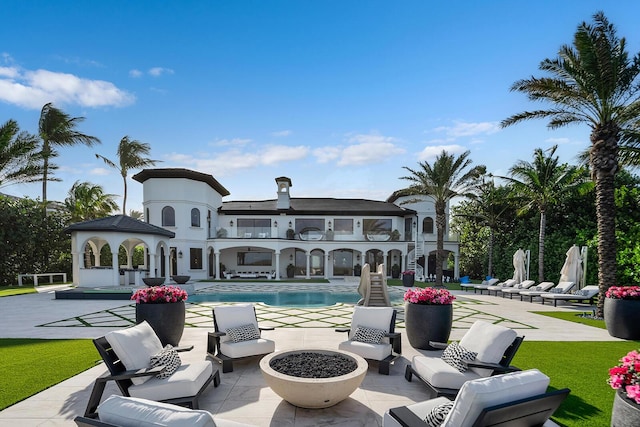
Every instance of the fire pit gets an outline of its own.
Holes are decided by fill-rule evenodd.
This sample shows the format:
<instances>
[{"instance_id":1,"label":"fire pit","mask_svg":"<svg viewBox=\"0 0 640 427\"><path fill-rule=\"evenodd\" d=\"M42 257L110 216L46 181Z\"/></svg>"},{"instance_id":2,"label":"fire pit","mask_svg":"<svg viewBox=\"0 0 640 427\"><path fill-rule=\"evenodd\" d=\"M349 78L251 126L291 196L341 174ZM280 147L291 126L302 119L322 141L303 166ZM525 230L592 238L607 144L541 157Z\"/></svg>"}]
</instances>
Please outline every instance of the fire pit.
<instances>
[{"instance_id":1,"label":"fire pit","mask_svg":"<svg viewBox=\"0 0 640 427\"><path fill-rule=\"evenodd\" d=\"M299 349L274 352L264 357L260 362L260 367L264 378L271 389L282 398L293 405L300 407L313 409L330 407L344 400L356 390L362 382L368 369L368 364L363 358L353 353L343 351L322 349Z\"/></svg>"}]
</instances>

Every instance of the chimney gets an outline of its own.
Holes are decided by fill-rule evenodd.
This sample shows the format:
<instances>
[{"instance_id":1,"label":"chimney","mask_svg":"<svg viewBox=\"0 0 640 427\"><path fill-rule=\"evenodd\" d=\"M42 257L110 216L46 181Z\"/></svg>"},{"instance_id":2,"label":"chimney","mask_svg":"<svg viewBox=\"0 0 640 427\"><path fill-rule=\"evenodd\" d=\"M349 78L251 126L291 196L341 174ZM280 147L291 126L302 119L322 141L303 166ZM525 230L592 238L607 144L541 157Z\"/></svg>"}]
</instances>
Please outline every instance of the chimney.
<instances>
[{"instance_id":1,"label":"chimney","mask_svg":"<svg viewBox=\"0 0 640 427\"><path fill-rule=\"evenodd\" d=\"M276 207L278 209L290 209L290 199L289 188L293 185L290 179L286 177L280 177L275 179L277 185L277 189L278 195Z\"/></svg>"}]
</instances>

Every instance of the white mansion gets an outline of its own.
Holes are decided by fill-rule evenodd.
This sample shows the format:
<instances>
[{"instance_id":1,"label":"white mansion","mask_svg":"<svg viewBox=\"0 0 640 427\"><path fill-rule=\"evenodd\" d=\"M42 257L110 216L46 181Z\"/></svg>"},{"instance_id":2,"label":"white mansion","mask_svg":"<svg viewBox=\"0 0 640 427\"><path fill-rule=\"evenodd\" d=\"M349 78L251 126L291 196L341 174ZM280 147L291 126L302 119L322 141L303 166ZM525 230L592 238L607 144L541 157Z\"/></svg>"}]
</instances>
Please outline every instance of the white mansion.
<instances>
[{"instance_id":1,"label":"white mansion","mask_svg":"<svg viewBox=\"0 0 640 427\"><path fill-rule=\"evenodd\" d=\"M264 275L277 279L293 275L303 278L351 276L358 273L360 266L367 263L375 270L378 264L384 263L389 276L394 263L402 269L415 269L418 275L429 275L435 273L435 254L436 244L434 203L428 197L419 202L403 203L409 198L392 196L385 202L360 199L308 198L291 197L292 180L286 177L275 178L277 198L257 201L222 201L230 193L213 176L186 169L146 169L132 177L143 184L144 217L147 223L172 231L176 236L170 239L169 255L162 249L157 254L160 258L157 276L188 275L193 279L221 277ZM452 254L453 269L442 266L450 277L458 277L458 256L459 244L456 237L450 235L447 222L444 242L447 254ZM169 259L169 271L166 270L165 259Z\"/></svg>"}]
</instances>

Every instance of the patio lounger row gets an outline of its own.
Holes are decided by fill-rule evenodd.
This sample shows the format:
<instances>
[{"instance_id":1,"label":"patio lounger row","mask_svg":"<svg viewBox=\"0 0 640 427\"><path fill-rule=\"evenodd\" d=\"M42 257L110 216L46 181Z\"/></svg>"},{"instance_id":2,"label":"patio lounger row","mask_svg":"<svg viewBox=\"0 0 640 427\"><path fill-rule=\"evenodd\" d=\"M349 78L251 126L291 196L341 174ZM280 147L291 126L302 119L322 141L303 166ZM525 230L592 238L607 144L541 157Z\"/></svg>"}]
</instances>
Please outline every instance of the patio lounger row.
<instances>
[{"instance_id":1,"label":"patio lounger row","mask_svg":"<svg viewBox=\"0 0 640 427\"><path fill-rule=\"evenodd\" d=\"M599 287L594 285L589 285L580 290L575 291L573 294L549 293L541 295L541 302L544 306L545 300L553 301L554 307L557 306L557 301L566 301L587 302L590 304L594 304L594 299L598 296L599 292Z\"/></svg>"},{"instance_id":2,"label":"patio lounger row","mask_svg":"<svg viewBox=\"0 0 640 427\"><path fill-rule=\"evenodd\" d=\"M575 285L575 282L559 282L555 288L553 282L542 282L537 286L535 290L528 290L520 292L520 297L521 301L526 297L528 297L532 303L534 297L541 297L550 293L556 294L568 294Z\"/></svg>"}]
</instances>

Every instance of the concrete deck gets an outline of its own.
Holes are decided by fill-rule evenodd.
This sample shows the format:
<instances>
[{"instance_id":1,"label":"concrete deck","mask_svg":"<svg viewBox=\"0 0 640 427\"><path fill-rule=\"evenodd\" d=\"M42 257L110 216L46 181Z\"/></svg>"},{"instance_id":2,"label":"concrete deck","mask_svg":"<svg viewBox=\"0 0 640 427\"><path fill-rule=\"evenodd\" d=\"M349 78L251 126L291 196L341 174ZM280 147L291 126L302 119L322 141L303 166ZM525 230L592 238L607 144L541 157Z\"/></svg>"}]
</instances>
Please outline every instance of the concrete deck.
<instances>
[{"instance_id":1,"label":"concrete deck","mask_svg":"<svg viewBox=\"0 0 640 427\"><path fill-rule=\"evenodd\" d=\"M403 356L391 369L391 376L377 374L377 364L372 363L363 384L350 398L330 408L318 410L300 409L285 402L267 387L261 375L256 358L236 363L234 373L221 374L221 386L208 388L201 399L201 407L221 418L262 426L381 426L383 413L389 408L426 400L425 387L416 381L409 383L404 378L404 367L419 351L411 347L403 334ZM42 288L43 293L0 298L0 310L3 314L2 338L94 338L131 324L135 309L129 301L90 300L54 300L51 288ZM456 292L459 297L454 307L454 326L450 339L459 340L475 320L482 319L513 328L528 341L615 341L605 330L567 322L531 313L531 311L570 311L591 312L591 307L583 305L564 305L556 307L486 295ZM332 330L337 325L348 324L351 309L349 305L305 309L274 307L257 304L260 325L278 327L273 331L265 332L265 336L276 341L277 350L299 348L335 348L345 336ZM107 371L101 364L0 412L0 426L74 426L73 417L83 414L94 379ZM184 361L201 360L205 354L207 332L212 330L211 307L217 303L188 304L187 324L181 344L194 344L195 350L180 355ZM402 305L398 305L400 333L404 325ZM114 385L108 385L105 395L120 394ZM198 289L213 284L196 284Z\"/></svg>"}]
</instances>

